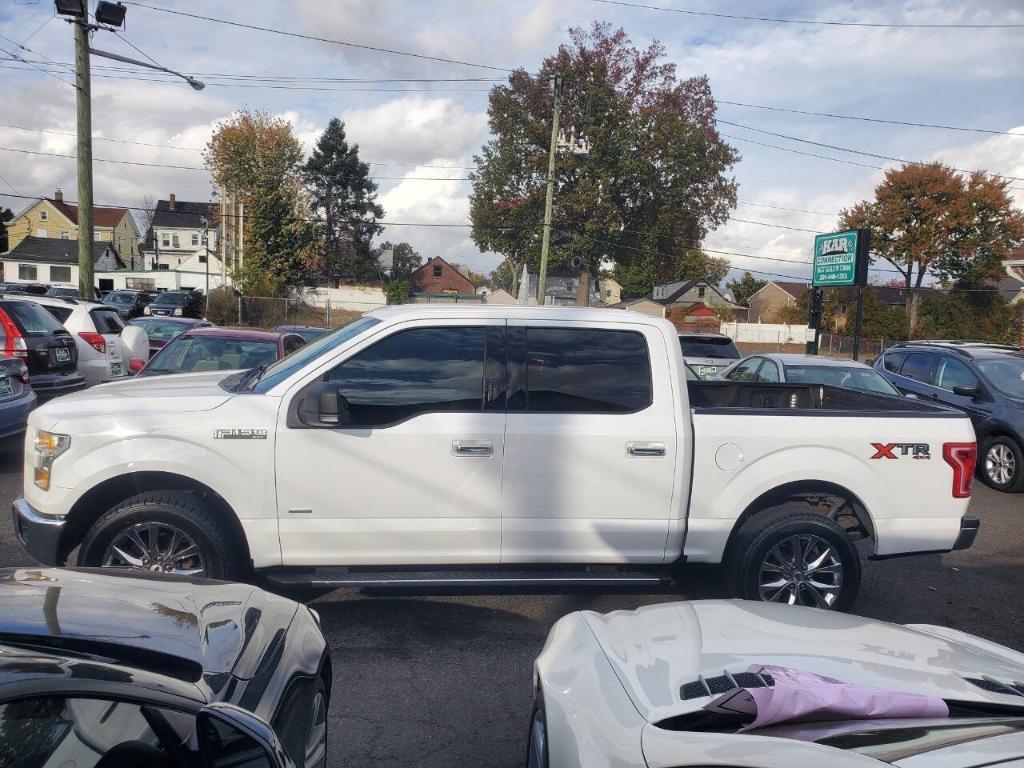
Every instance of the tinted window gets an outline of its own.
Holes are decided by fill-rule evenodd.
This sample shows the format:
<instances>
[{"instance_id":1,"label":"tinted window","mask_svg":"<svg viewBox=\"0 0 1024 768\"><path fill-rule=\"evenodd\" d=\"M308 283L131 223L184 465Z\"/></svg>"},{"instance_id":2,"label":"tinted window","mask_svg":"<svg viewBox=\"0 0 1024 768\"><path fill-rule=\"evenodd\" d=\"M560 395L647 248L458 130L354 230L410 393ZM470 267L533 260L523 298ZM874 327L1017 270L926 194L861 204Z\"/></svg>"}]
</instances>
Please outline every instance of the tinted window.
<instances>
[{"instance_id":1,"label":"tinted window","mask_svg":"<svg viewBox=\"0 0 1024 768\"><path fill-rule=\"evenodd\" d=\"M143 328L147 333L150 339L167 341L175 337L186 330L188 330L190 326L184 323L153 319L147 319L139 318L131 321L129 324Z\"/></svg>"},{"instance_id":2,"label":"tinted window","mask_svg":"<svg viewBox=\"0 0 1024 768\"><path fill-rule=\"evenodd\" d=\"M920 352L918 353L910 353L902 368L901 373L903 376L928 384L933 384L935 377L935 373L938 361L937 354Z\"/></svg>"},{"instance_id":3,"label":"tinted window","mask_svg":"<svg viewBox=\"0 0 1024 768\"><path fill-rule=\"evenodd\" d=\"M305 340L300 336L294 335L290 335L284 338L284 351L285 355L291 354L291 353L305 345Z\"/></svg>"},{"instance_id":4,"label":"tinted window","mask_svg":"<svg viewBox=\"0 0 1024 768\"><path fill-rule=\"evenodd\" d=\"M729 372L726 378L733 381L753 381L756 370L762 359L759 357L751 357L739 364Z\"/></svg>"},{"instance_id":5,"label":"tinted window","mask_svg":"<svg viewBox=\"0 0 1024 768\"><path fill-rule=\"evenodd\" d=\"M123 328L124 324L116 310L108 309L95 309L90 311L90 315L96 327L97 332L104 334L109 334L120 335Z\"/></svg>"},{"instance_id":6,"label":"tinted window","mask_svg":"<svg viewBox=\"0 0 1024 768\"><path fill-rule=\"evenodd\" d=\"M707 338L679 336L683 357L730 359L739 359L741 356L732 339L728 338L705 337Z\"/></svg>"},{"instance_id":7,"label":"tinted window","mask_svg":"<svg viewBox=\"0 0 1024 768\"><path fill-rule=\"evenodd\" d=\"M249 369L275 361L278 357L278 346L276 341L270 341L211 336L179 336L171 341L154 357L145 369L147 373L178 373Z\"/></svg>"},{"instance_id":8,"label":"tinted window","mask_svg":"<svg viewBox=\"0 0 1024 768\"><path fill-rule=\"evenodd\" d=\"M893 395L899 394L897 390L874 369L860 366L840 366L786 365L786 377L788 382L797 383L822 384Z\"/></svg>"},{"instance_id":9,"label":"tinted window","mask_svg":"<svg viewBox=\"0 0 1024 768\"><path fill-rule=\"evenodd\" d=\"M7 312L18 326L23 334L27 336L33 336L48 335L56 331L61 331L65 330L58 320L39 305L31 302L19 301L13 301L4 306Z\"/></svg>"},{"instance_id":10,"label":"tinted window","mask_svg":"<svg viewBox=\"0 0 1024 768\"><path fill-rule=\"evenodd\" d=\"M756 378L757 382L772 383L780 382L780 376L778 368L776 364L770 360L766 360L758 371Z\"/></svg>"},{"instance_id":11,"label":"tinted window","mask_svg":"<svg viewBox=\"0 0 1024 768\"><path fill-rule=\"evenodd\" d=\"M947 356L942 356L939 362L936 379L936 386L949 391L958 386L974 388L978 386L978 379L963 361Z\"/></svg>"},{"instance_id":12,"label":"tinted window","mask_svg":"<svg viewBox=\"0 0 1024 768\"><path fill-rule=\"evenodd\" d=\"M548 412L627 413L645 409L652 401L652 386L647 344L642 334L636 332L581 329L559 329L528 327L526 331L526 410Z\"/></svg>"},{"instance_id":13,"label":"tinted window","mask_svg":"<svg viewBox=\"0 0 1024 768\"><path fill-rule=\"evenodd\" d=\"M44 306L43 308L59 322L63 324L70 316L72 312L71 307L62 307Z\"/></svg>"},{"instance_id":14,"label":"tinted window","mask_svg":"<svg viewBox=\"0 0 1024 768\"><path fill-rule=\"evenodd\" d=\"M908 354L900 352L889 352L884 355L883 361L885 369L891 372L898 373Z\"/></svg>"},{"instance_id":15,"label":"tinted window","mask_svg":"<svg viewBox=\"0 0 1024 768\"><path fill-rule=\"evenodd\" d=\"M420 414L435 412L470 412L482 410L483 377L486 331L485 327L446 327L442 328L419 328L399 332L385 338L341 364L328 373L326 379L338 383L340 392L347 399L351 417L350 425L357 427L381 426L396 423Z\"/></svg>"},{"instance_id":16,"label":"tinted window","mask_svg":"<svg viewBox=\"0 0 1024 768\"><path fill-rule=\"evenodd\" d=\"M1024 358L1006 356L1002 358L992 358L980 360L976 363L981 372L994 387L1002 393L1011 397L1024 400Z\"/></svg>"},{"instance_id":17,"label":"tinted window","mask_svg":"<svg viewBox=\"0 0 1024 768\"><path fill-rule=\"evenodd\" d=\"M110 303L115 304L133 305L135 303L137 294L126 292L112 292L105 297L105 300Z\"/></svg>"},{"instance_id":18,"label":"tinted window","mask_svg":"<svg viewBox=\"0 0 1024 768\"><path fill-rule=\"evenodd\" d=\"M184 306L188 304L191 298L190 294L178 293L161 293L154 299L153 304L162 304L174 306Z\"/></svg>"}]
</instances>

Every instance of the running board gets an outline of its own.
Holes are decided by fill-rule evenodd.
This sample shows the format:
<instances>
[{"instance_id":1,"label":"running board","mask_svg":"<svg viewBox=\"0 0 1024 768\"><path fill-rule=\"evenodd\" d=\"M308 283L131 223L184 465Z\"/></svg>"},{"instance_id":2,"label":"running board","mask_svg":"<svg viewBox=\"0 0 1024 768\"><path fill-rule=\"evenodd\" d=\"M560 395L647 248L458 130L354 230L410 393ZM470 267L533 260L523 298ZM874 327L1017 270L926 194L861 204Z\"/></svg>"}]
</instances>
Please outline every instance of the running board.
<instances>
[{"instance_id":1,"label":"running board","mask_svg":"<svg viewBox=\"0 0 1024 768\"><path fill-rule=\"evenodd\" d=\"M369 589L495 587L509 588L522 587L592 587L665 586L673 582L669 573L608 568L594 569L544 569L442 570L358 571L339 568L308 571L274 570L267 572L266 579L271 584L283 587L342 588Z\"/></svg>"}]
</instances>

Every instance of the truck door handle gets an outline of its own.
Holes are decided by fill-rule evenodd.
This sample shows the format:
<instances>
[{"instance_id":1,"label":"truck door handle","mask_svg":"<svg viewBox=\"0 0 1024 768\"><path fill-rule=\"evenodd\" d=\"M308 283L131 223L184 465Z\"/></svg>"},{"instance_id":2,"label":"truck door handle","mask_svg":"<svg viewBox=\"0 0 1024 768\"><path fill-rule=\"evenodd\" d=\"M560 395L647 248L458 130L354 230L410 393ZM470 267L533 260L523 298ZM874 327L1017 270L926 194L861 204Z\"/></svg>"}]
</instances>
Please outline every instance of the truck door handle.
<instances>
[{"instance_id":1,"label":"truck door handle","mask_svg":"<svg viewBox=\"0 0 1024 768\"><path fill-rule=\"evenodd\" d=\"M453 455L461 457L487 457L493 455L494 450L492 441L477 441L457 440L452 443Z\"/></svg>"},{"instance_id":2,"label":"truck door handle","mask_svg":"<svg viewBox=\"0 0 1024 768\"><path fill-rule=\"evenodd\" d=\"M630 442L626 444L626 451L629 456L642 457L663 457L666 453L666 449L664 443L646 442Z\"/></svg>"}]
</instances>

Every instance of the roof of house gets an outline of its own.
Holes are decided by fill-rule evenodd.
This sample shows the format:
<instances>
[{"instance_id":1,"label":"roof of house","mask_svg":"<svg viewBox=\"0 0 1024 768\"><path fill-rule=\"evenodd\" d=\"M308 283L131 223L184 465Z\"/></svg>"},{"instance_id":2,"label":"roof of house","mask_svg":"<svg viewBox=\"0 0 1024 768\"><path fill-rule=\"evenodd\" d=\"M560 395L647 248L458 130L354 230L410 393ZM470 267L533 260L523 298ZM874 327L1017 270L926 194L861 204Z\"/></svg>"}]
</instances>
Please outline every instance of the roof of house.
<instances>
[{"instance_id":1,"label":"roof of house","mask_svg":"<svg viewBox=\"0 0 1024 768\"><path fill-rule=\"evenodd\" d=\"M93 206L93 223L95 227L113 228L117 226L126 215L130 215L129 208ZM78 204L71 204L51 198L45 199L74 224L78 225Z\"/></svg>"},{"instance_id":2,"label":"roof of house","mask_svg":"<svg viewBox=\"0 0 1024 768\"><path fill-rule=\"evenodd\" d=\"M475 294L476 288L470 280L455 267L440 256L436 256L427 261L410 275L410 282L419 273L439 263L446 266L463 281L468 288L467 293Z\"/></svg>"},{"instance_id":3,"label":"roof of house","mask_svg":"<svg viewBox=\"0 0 1024 768\"><path fill-rule=\"evenodd\" d=\"M783 281L773 280L768 283L774 285L788 294L795 299L798 299L811 288L808 283L793 281Z\"/></svg>"},{"instance_id":4,"label":"roof of house","mask_svg":"<svg viewBox=\"0 0 1024 768\"><path fill-rule=\"evenodd\" d=\"M732 300L721 291L718 287L706 280L700 279L693 279L685 282L676 290L664 298L656 299L651 300L664 305L671 305L675 303L684 295L698 285L704 285L719 294L727 303L733 304Z\"/></svg>"},{"instance_id":5,"label":"roof of house","mask_svg":"<svg viewBox=\"0 0 1024 768\"><path fill-rule=\"evenodd\" d=\"M205 217L211 226L213 222L211 218L214 212L214 208L210 202L193 202L176 200L172 210L169 200L158 200L152 222L152 227L202 229L206 224L201 220Z\"/></svg>"},{"instance_id":6,"label":"roof of house","mask_svg":"<svg viewBox=\"0 0 1024 768\"><path fill-rule=\"evenodd\" d=\"M996 287L1002 297L1007 301L1011 301L1024 291L1024 281L1008 276L1006 276L997 283Z\"/></svg>"},{"instance_id":7,"label":"roof of house","mask_svg":"<svg viewBox=\"0 0 1024 768\"><path fill-rule=\"evenodd\" d=\"M21 241L17 246L3 257L8 260L57 264L78 264L78 240L51 238L42 238L31 236ZM119 266L124 267L124 262L111 242L93 241L92 248L94 261L99 259L102 255L108 251L112 252Z\"/></svg>"}]
</instances>

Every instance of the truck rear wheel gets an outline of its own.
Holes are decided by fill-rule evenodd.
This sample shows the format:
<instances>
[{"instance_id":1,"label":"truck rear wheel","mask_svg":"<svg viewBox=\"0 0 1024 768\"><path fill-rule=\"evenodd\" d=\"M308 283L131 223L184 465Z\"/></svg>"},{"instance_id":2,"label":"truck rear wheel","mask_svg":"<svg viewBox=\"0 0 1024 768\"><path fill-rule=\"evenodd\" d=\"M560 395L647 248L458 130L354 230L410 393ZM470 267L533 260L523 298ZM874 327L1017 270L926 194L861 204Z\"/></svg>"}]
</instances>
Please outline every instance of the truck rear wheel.
<instances>
[{"instance_id":1,"label":"truck rear wheel","mask_svg":"<svg viewBox=\"0 0 1024 768\"><path fill-rule=\"evenodd\" d=\"M860 580L860 560L856 549L843 530L835 521L821 515L804 511L800 505L782 507L756 515L739 529L732 544L728 567L739 597L752 600L801 605L839 611L848 609L856 597Z\"/></svg>"},{"instance_id":2,"label":"truck rear wheel","mask_svg":"<svg viewBox=\"0 0 1024 768\"><path fill-rule=\"evenodd\" d=\"M230 532L210 512L201 499L189 493L178 491L149 491L129 498L105 513L96 521L85 537L79 553L78 565L88 567L107 567L228 580L238 579L243 570Z\"/></svg>"}]
</instances>

